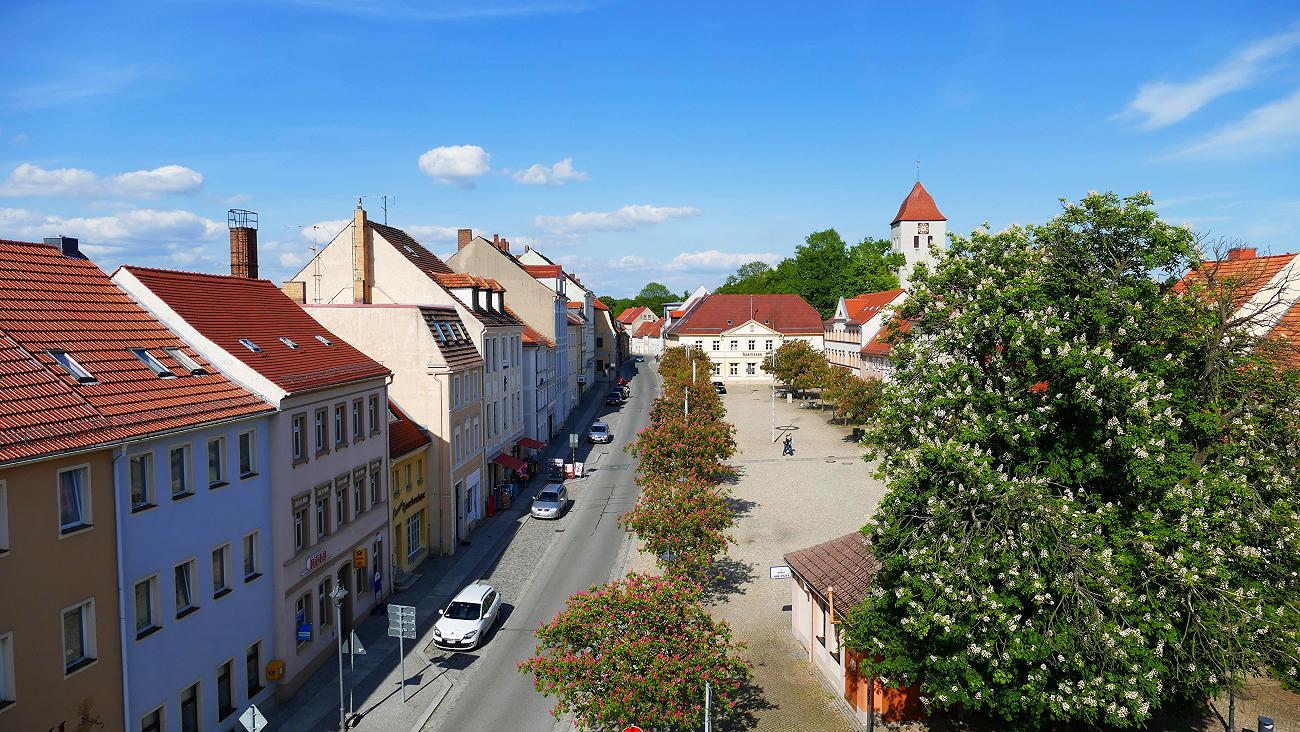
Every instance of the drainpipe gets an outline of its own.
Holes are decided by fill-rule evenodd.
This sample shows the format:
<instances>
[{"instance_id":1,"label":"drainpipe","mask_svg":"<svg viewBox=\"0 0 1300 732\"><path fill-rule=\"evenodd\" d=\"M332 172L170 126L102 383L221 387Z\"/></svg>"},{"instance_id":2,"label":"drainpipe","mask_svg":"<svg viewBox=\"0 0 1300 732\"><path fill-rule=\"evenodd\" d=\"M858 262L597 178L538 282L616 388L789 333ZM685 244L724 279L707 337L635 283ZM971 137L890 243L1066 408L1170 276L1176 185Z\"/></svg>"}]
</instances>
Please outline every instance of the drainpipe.
<instances>
[{"instance_id":1,"label":"drainpipe","mask_svg":"<svg viewBox=\"0 0 1300 732\"><path fill-rule=\"evenodd\" d=\"M127 614L124 570L123 531L123 512L119 498L117 477L118 461L125 458L128 442L124 441L117 447L112 461L115 532L116 569L119 597L120 657L123 691L124 730L132 729L132 717L130 705L130 691L128 653L127 649L129 621Z\"/></svg>"}]
</instances>

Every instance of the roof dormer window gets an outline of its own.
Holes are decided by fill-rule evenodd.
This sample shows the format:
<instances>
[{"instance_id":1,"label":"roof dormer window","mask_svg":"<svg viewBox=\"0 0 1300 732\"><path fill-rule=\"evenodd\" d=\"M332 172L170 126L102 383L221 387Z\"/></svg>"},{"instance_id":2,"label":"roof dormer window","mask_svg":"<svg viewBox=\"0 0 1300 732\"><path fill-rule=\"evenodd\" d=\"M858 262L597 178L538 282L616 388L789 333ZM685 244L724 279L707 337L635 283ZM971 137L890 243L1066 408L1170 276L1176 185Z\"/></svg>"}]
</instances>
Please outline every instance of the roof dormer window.
<instances>
[{"instance_id":1,"label":"roof dormer window","mask_svg":"<svg viewBox=\"0 0 1300 732\"><path fill-rule=\"evenodd\" d=\"M65 351L61 350L47 350L47 354L57 361L61 366L81 384L88 385L97 384L98 380L83 367L69 354Z\"/></svg>"},{"instance_id":2,"label":"roof dormer window","mask_svg":"<svg viewBox=\"0 0 1300 732\"><path fill-rule=\"evenodd\" d=\"M315 338L321 343L326 346L332 346L333 342L329 339L325 337L320 335L316 335Z\"/></svg>"},{"instance_id":3,"label":"roof dormer window","mask_svg":"<svg viewBox=\"0 0 1300 732\"><path fill-rule=\"evenodd\" d=\"M166 353L178 364L192 375L205 375L209 372L183 352L183 350L177 347L164 347L162 350Z\"/></svg>"},{"instance_id":4,"label":"roof dormer window","mask_svg":"<svg viewBox=\"0 0 1300 732\"><path fill-rule=\"evenodd\" d=\"M299 345L290 339L282 336L277 339L290 348L296 350L299 348Z\"/></svg>"},{"instance_id":5,"label":"roof dormer window","mask_svg":"<svg viewBox=\"0 0 1300 732\"><path fill-rule=\"evenodd\" d=\"M261 353L263 350L252 341L248 339L239 339L239 343L249 350L254 353Z\"/></svg>"},{"instance_id":6,"label":"roof dormer window","mask_svg":"<svg viewBox=\"0 0 1300 732\"><path fill-rule=\"evenodd\" d=\"M177 376L157 358L146 349L142 348L129 348L128 351L148 367L160 378L174 378Z\"/></svg>"}]
</instances>

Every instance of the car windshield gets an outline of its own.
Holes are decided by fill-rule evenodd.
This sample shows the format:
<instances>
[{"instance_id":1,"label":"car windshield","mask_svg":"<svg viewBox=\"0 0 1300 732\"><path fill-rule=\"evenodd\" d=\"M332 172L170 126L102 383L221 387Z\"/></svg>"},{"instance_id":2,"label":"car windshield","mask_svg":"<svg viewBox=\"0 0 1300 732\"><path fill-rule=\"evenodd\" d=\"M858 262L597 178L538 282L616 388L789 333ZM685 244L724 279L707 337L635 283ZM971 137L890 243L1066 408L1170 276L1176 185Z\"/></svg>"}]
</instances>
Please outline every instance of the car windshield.
<instances>
[{"instance_id":1,"label":"car windshield","mask_svg":"<svg viewBox=\"0 0 1300 732\"><path fill-rule=\"evenodd\" d=\"M558 493L550 491L540 493L537 497L537 500L541 502L558 502L559 498Z\"/></svg>"},{"instance_id":2,"label":"car windshield","mask_svg":"<svg viewBox=\"0 0 1300 732\"><path fill-rule=\"evenodd\" d=\"M602 433L608 431L608 426L601 424L596 424L591 427L591 432L598 433Z\"/></svg>"},{"instance_id":3,"label":"car windshield","mask_svg":"<svg viewBox=\"0 0 1300 732\"><path fill-rule=\"evenodd\" d=\"M444 616L450 619L457 620L477 620L480 616L480 604L460 601L450 603Z\"/></svg>"}]
</instances>

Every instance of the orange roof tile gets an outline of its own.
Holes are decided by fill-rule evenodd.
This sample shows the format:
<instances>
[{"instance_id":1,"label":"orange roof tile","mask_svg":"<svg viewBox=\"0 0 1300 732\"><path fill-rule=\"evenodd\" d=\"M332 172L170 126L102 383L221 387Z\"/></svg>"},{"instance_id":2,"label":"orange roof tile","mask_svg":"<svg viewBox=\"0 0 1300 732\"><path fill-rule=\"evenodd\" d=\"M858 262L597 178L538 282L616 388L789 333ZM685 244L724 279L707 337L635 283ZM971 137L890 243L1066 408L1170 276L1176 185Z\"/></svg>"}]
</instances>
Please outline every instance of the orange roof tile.
<instances>
[{"instance_id":1,"label":"orange roof tile","mask_svg":"<svg viewBox=\"0 0 1300 732\"><path fill-rule=\"evenodd\" d=\"M229 419L274 411L268 403L229 380L125 294L89 260L67 257L59 249L43 244L0 240L0 463L81 448ZM79 382L50 355L50 350L66 352L94 377L93 382ZM171 372L162 377L126 349L143 348ZM208 373L194 376L162 348L177 348Z\"/></svg>"},{"instance_id":2,"label":"orange roof tile","mask_svg":"<svg viewBox=\"0 0 1300 732\"><path fill-rule=\"evenodd\" d=\"M593 300L593 306L597 309L608 311L609 309L598 297Z\"/></svg>"},{"instance_id":3,"label":"orange roof tile","mask_svg":"<svg viewBox=\"0 0 1300 732\"><path fill-rule=\"evenodd\" d=\"M635 306L625 310L618 316L617 320L622 323L629 324L635 320L644 312L648 311L648 308L641 306Z\"/></svg>"},{"instance_id":4,"label":"orange roof tile","mask_svg":"<svg viewBox=\"0 0 1300 732\"><path fill-rule=\"evenodd\" d=\"M633 337L659 337L666 319L660 318L653 321L645 321L640 324Z\"/></svg>"},{"instance_id":5,"label":"orange roof tile","mask_svg":"<svg viewBox=\"0 0 1300 732\"><path fill-rule=\"evenodd\" d=\"M889 340L891 333L891 326L887 323L872 340L860 350L860 355L869 356L883 356L888 354L892 351L893 345ZM904 333L910 331L911 321L901 319L898 323L898 333Z\"/></svg>"},{"instance_id":6,"label":"orange roof tile","mask_svg":"<svg viewBox=\"0 0 1300 732\"><path fill-rule=\"evenodd\" d=\"M326 329L269 281L218 275L124 266L123 270L134 276L189 324L222 349L290 393L305 391L390 375L389 370ZM255 353L239 342L247 338L262 350ZM298 345L295 349L280 341L281 336ZM325 345L318 337L328 340L333 345Z\"/></svg>"},{"instance_id":7,"label":"orange roof tile","mask_svg":"<svg viewBox=\"0 0 1300 732\"><path fill-rule=\"evenodd\" d=\"M824 329L820 314L798 295L787 294L739 295L735 294L710 294L695 302L684 315L673 314L673 318L681 318L672 324L670 331L676 334L717 334L752 320L787 335L823 335Z\"/></svg>"},{"instance_id":8,"label":"orange roof tile","mask_svg":"<svg viewBox=\"0 0 1300 732\"><path fill-rule=\"evenodd\" d=\"M934 200L918 180L912 189L904 200L891 224L903 221L945 221L946 217L940 213Z\"/></svg>"},{"instance_id":9,"label":"orange roof tile","mask_svg":"<svg viewBox=\"0 0 1300 732\"><path fill-rule=\"evenodd\" d=\"M526 271L535 278L556 278L561 276L562 272L562 267L558 265L536 265L520 264Z\"/></svg>"},{"instance_id":10,"label":"orange roof tile","mask_svg":"<svg viewBox=\"0 0 1300 732\"><path fill-rule=\"evenodd\" d=\"M388 434L390 459L395 460L432 443L428 434L391 400L388 403L393 419L390 420Z\"/></svg>"},{"instance_id":11,"label":"orange roof tile","mask_svg":"<svg viewBox=\"0 0 1300 732\"><path fill-rule=\"evenodd\" d=\"M1298 255L1287 254L1258 257L1254 248L1231 249L1224 260L1202 262L1173 286L1176 292L1184 292L1193 284L1203 287L1210 283L1227 290L1231 293L1234 308L1240 308L1266 286L1269 281Z\"/></svg>"},{"instance_id":12,"label":"orange roof tile","mask_svg":"<svg viewBox=\"0 0 1300 732\"><path fill-rule=\"evenodd\" d=\"M818 595L825 597L829 594L828 587L832 587L836 601L836 616L842 617L853 607L866 599L871 590L875 574L879 571L882 565L875 557L868 542L862 534L856 532L811 547L786 554L784 558L791 570L805 580Z\"/></svg>"},{"instance_id":13,"label":"orange roof tile","mask_svg":"<svg viewBox=\"0 0 1300 732\"><path fill-rule=\"evenodd\" d=\"M879 292L869 293L845 299L845 307L848 321L855 323L864 323L892 303L904 291L900 289L895 289Z\"/></svg>"}]
</instances>

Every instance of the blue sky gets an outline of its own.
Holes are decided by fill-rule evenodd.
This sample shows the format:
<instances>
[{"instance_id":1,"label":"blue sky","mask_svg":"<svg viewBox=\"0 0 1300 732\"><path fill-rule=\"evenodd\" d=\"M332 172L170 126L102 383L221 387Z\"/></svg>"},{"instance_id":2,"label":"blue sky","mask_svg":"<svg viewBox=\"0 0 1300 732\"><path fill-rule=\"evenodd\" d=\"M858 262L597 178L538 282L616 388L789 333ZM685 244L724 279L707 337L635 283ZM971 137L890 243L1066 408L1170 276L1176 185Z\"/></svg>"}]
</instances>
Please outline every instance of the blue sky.
<instances>
[{"instance_id":1,"label":"blue sky","mask_svg":"<svg viewBox=\"0 0 1300 732\"><path fill-rule=\"evenodd\" d=\"M888 235L888 223L913 182L915 160L953 231L1041 221L1089 190L1152 191L1166 219L1275 252L1300 250L1300 8L1293 3L1112 3L1045 9L1044 4L766 3L630 3L595 0L489 0L421 3L392 0L316 0L117 3L4 2L0 51L0 238L75 235L105 270L126 262L220 272L227 267L225 209L242 207L260 212L263 277L286 277L307 254L313 224L332 235L361 195L391 195L389 219L441 254L452 250L457 226L533 244L570 266L601 294L629 295L652 277L677 289L716 284L743 261L786 257L808 232L834 226L848 239ZM379 199L367 198L367 210L380 219Z\"/></svg>"}]
</instances>

